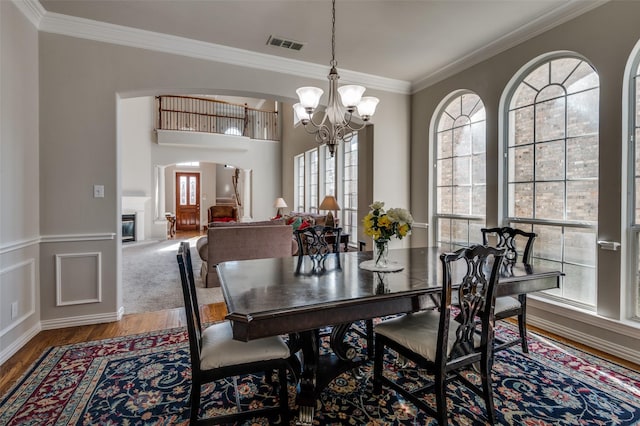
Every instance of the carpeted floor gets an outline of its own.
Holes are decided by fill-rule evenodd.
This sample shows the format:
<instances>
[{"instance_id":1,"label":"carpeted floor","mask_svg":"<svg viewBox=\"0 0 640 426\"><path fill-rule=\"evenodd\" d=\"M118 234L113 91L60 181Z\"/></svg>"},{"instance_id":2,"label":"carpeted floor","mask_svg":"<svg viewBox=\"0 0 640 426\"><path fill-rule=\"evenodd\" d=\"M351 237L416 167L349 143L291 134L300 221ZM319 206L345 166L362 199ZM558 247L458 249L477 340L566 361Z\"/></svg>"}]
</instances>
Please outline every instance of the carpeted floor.
<instances>
[{"instance_id":1,"label":"carpeted floor","mask_svg":"<svg viewBox=\"0 0 640 426\"><path fill-rule=\"evenodd\" d=\"M186 330L180 328L126 337L50 348L0 401L0 425L186 425L189 417L190 369ZM530 355L523 355L518 348L503 351L496 355L493 373L493 388L499 425L637 425L640 421L640 374L636 372L531 333ZM370 361L361 370L344 373L331 382L318 399L314 425L432 425L435 421L385 387L380 395L372 394ZM245 407L273 404L270 387L261 376L242 376L203 387L204 410L209 415L234 410L238 401ZM483 401L455 381L447 386L450 425L484 425L486 417ZM424 372L388 362L385 373L405 382L429 380ZM245 425L265 425L270 423L265 419L254 419ZM497 333L513 333L512 327L497 327ZM290 395L295 391L294 383L289 383ZM354 340L355 345L363 345L363 340ZM293 395L289 405L295 409Z\"/></svg>"},{"instance_id":2,"label":"carpeted floor","mask_svg":"<svg viewBox=\"0 0 640 426\"><path fill-rule=\"evenodd\" d=\"M147 241L134 243L123 244L122 257L123 300L125 314L149 312L182 307L184 305L176 256L180 240ZM199 237L188 238L191 248L191 254L196 281L198 301L201 304L224 302L220 287L205 288L199 274L201 261L196 249L196 242Z\"/></svg>"}]
</instances>

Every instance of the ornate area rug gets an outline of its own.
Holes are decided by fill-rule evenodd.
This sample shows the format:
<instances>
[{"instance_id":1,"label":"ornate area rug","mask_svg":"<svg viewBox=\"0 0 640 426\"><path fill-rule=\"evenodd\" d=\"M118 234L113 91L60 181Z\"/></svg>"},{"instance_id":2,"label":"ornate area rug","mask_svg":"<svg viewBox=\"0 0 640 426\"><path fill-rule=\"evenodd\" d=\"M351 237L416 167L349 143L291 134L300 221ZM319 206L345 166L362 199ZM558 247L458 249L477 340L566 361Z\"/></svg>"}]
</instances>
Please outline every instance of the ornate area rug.
<instances>
[{"instance_id":1,"label":"ornate area rug","mask_svg":"<svg viewBox=\"0 0 640 426\"><path fill-rule=\"evenodd\" d=\"M183 425L189 423L190 369L186 330L181 328L132 336L50 348L0 401L0 425ZM529 356L516 349L503 351L496 355L493 373L495 399L498 423L508 425L640 425L640 374L633 371L553 341L531 334ZM371 363L366 363L361 369L341 375L330 384L318 400L314 425L428 425L436 422L386 388L381 395L372 395ZM236 403L248 408L273 404L271 387L260 376L242 376L203 388L204 410L208 416L236 410ZM455 382L449 384L448 401L451 425L485 425L486 414L483 401L465 387ZM411 386L417 382L428 380L428 376L411 368L390 363L386 372ZM249 425L270 424L267 419L253 419ZM513 333L510 327L499 327L499 333ZM291 396L294 392L293 384L289 383ZM356 344L364 343L354 338Z\"/></svg>"}]
</instances>

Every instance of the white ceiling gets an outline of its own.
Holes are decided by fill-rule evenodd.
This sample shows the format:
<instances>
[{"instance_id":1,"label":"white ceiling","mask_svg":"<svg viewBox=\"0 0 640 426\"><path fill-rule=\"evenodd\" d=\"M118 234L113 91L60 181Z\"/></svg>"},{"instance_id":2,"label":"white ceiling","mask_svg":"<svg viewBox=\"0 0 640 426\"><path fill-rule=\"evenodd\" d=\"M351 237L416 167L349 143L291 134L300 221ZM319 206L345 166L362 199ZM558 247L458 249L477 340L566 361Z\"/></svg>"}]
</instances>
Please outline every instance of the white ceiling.
<instances>
[{"instance_id":1,"label":"white ceiling","mask_svg":"<svg viewBox=\"0 0 640 426\"><path fill-rule=\"evenodd\" d=\"M602 4L602 0L336 0L336 56L339 72L347 70L411 83L413 90L465 68L526 39ZM67 15L205 42L325 66L328 72L331 50L331 0L39 0L48 16ZM298 52L266 45L269 35L286 38L304 43L303 49Z\"/></svg>"}]
</instances>

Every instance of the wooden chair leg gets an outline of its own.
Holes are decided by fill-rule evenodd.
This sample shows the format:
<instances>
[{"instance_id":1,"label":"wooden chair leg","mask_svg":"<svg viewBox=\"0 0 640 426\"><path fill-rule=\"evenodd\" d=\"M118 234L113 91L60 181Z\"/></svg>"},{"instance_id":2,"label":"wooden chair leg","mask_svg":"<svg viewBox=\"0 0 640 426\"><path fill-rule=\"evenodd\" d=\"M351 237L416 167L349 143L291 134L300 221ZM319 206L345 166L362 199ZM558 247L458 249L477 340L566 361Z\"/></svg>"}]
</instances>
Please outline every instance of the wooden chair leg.
<instances>
[{"instance_id":1,"label":"wooden chair leg","mask_svg":"<svg viewBox=\"0 0 640 426\"><path fill-rule=\"evenodd\" d=\"M434 379L434 386L433 390L435 394L436 400L436 406L437 420L439 425L448 425L448 416L446 402L446 373L442 372L436 372Z\"/></svg>"},{"instance_id":2,"label":"wooden chair leg","mask_svg":"<svg viewBox=\"0 0 640 426\"><path fill-rule=\"evenodd\" d=\"M377 338L375 343L374 358L373 384L373 390L374 394L380 394L382 389L382 372L384 352L384 345Z\"/></svg>"},{"instance_id":3,"label":"wooden chair leg","mask_svg":"<svg viewBox=\"0 0 640 426\"><path fill-rule=\"evenodd\" d=\"M290 420L290 414L288 396L287 367L282 366L278 371L279 375L279 384L280 388L279 395L279 399L281 418L282 419L281 423L284 425L288 425Z\"/></svg>"},{"instance_id":4,"label":"wooden chair leg","mask_svg":"<svg viewBox=\"0 0 640 426\"><path fill-rule=\"evenodd\" d=\"M484 397L487 414L488 419L490 424L493 425L496 423L496 418L493 394L491 372L492 363L490 357L483 357L481 360L481 370L482 390Z\"/></svg>"},{"instance_id":5,"label":"wooden chair leg","mask_svg":"<svg viewBox=\"0 0 640 426\"><path fill-rule=\"evenodd\" d=\"M196 425L198 421L200 404L201 393L200 384L192 385L191 394L191 407L190 424Z\"/></svg>"},{"instance_id":6,"label":"wooden chair leg","mask_svg":"<svg viewBox=\"0 0 640 426\"><path fill-rule=\"evenodd\" d=\"M526 321L526 293L518 296L521 307L521 312L518 316L518 320L519 332L521 341L522 353L529 353L528 346L527 332Z\"/></svg>"},{"instance_id":7,"label":"wooden chair leg","mask_svg":"<svg viewBox=\"0 0 640 426\"><path fill-rule=\"evenodd\" d=\"M367 355L370 360L374 357L374 349L375 345L374 338L374 331L373 320L366 320L366 331L367 351Z\"/></svg>"}]
</instances>

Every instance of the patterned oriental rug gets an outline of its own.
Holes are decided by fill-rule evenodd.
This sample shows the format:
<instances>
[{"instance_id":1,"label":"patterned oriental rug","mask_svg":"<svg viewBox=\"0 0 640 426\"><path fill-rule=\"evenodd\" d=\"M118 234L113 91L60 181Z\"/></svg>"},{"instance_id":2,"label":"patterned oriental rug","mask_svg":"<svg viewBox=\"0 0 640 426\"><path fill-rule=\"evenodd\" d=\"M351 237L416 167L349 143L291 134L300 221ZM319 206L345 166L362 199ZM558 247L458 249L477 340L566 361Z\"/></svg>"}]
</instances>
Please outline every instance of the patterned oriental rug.
<instances>
[{"instance_id":1,"label":"patterned oriental rug","mask_svg":"<svg viewBox=\"0 0 640 426\"><path fill-rule=\"evenodd\" d=\"M189 423L190 368L186 330L178 328L125 337L50 348L0 401L0 425L184 425ZM531 333L529 356L517 350L505 350L496 355L493 374L498 425L640 425L640 374L597 357ZM314 425L428 425L436 422L384 387L381 396L372 395L371 377L372 363L368 362L361 369L340 375L325 390L318 401ZM247 408L273 404L271 389L262 376L244 376L216 383L203 389L206 415L234 411L238 403ZM449 385L448 400L451 424L460 425L485 425L486 414L483 401L465 387L454 382ZM393 375L411 386L428 378L424 372L416 372L409 367L388 364L386 374ZM251 425L270 424L267 419L252 419ZM513 330L509 327L499 327L499 333L512 334ZM289 382L292 398L289 405L294 408L294 386Z\"/></svg>"}]
</instances>

